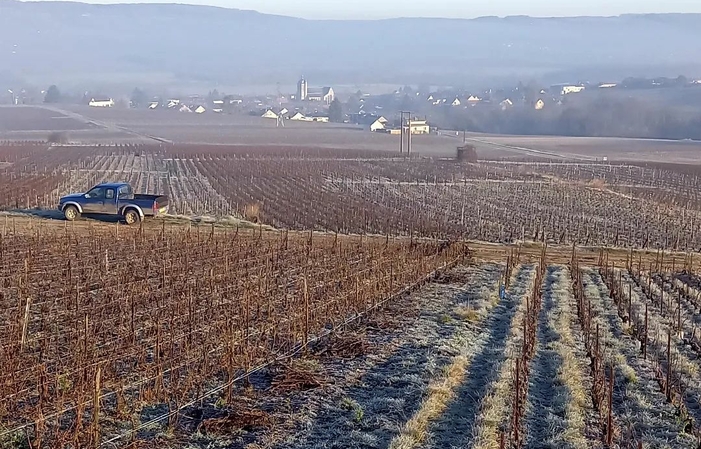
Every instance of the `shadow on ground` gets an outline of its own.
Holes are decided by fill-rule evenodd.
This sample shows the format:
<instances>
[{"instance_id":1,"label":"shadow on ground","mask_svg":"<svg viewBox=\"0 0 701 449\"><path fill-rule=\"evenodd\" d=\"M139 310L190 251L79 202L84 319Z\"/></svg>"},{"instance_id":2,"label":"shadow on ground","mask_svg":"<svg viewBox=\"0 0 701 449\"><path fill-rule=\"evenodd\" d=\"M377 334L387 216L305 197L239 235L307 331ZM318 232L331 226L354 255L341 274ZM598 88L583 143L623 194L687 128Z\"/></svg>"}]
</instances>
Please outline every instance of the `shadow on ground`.
<instances>
[{"instance_id":1,"label":"shadow on ground","mask_svg":"<svg viewBox=\"0 0 701 449\"><path fill-rule=\"evenodd\" d=\"M11 209L13 210L4 211L3 214L10 216L31 217L44 219L48 220L65 221L65 218L62 212L58 210L44 209ZM94 221L108 223L116 223L121 221L121 217L116 215L104 215L93 214L89 215L82 215L79 221Z\"/></svg>"}]
</instances>

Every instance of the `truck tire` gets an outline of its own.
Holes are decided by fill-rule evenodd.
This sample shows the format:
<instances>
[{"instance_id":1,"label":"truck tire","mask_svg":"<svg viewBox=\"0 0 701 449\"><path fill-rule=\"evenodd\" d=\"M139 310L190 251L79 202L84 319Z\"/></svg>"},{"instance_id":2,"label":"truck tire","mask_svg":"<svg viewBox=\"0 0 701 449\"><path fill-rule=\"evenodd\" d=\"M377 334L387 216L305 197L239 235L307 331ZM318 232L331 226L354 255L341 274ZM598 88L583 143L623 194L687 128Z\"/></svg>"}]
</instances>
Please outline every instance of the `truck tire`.
<instances>
[{"instance_id":1,"label":"truck tire","mask_svg":"<svg viewBox=\"0 0 701 449\"><path fill-rule=\"evenodd\" d=\"M138 212L134 209L128 209L124 212L123 216L124 220L127 225L133 225L140 222L141 218Z\"/></svg>"},{"instance_id":2,"label":"truck tire","mask_svg":"<svg viewBox=\"0 0 701 449\"><path fill-rule=\"evenodd\" d=\"M63 210L64 216L67 221L74 221L80 218L81 215L79 211L76 206L71 205L67 205Z\"/></svg>"}]
</instances>

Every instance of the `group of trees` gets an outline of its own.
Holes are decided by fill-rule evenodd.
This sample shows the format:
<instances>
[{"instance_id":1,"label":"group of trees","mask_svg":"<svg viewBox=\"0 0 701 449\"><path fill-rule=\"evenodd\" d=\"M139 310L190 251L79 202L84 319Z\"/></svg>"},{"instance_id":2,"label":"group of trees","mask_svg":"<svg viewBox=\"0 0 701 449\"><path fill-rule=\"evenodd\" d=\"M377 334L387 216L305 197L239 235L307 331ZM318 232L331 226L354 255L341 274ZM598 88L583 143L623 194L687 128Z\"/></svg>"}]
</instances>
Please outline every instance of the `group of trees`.
<instances>
[{"instance_id":1,"label":"group of trees","mask_svg":"<svg viewBox=\"0 0 701 449\"><path fill-rule=\"evenodd\" d=\"M610 137L627 137L677 139L701 139L701 108L693 112L678 107L662 105L634 98L614 99L599 98L594 100L562 105L558 105L552 102L542 110L536 110L532 107L516 107L506 110L496 107L479 107L463 109L447 109L432 118L439 126L450 129L464 129L469 131L502 134Z\"/></svg>"},{"instance_id":2,"label":"group of trees","mask_svg":"<svg viewBox=\"0 0 701 449\"><path fill-rule=\"evenodd\" d=\"M340 123L344 122L345 118L344 109L342 104L337 97L329 106L329 119L331 122Z\"/></svg>"},{"instance_id":3,"label":"group of trees","mask_svg":"<svg viewBox=\"0 0 701 449\"><path fill-rule=\"evenodd\" d=\"M55 85L51 85L46 92L44 98L44 103L52 104L61 102L62 96L57 86Z\"/></svg>"}]
</instances>

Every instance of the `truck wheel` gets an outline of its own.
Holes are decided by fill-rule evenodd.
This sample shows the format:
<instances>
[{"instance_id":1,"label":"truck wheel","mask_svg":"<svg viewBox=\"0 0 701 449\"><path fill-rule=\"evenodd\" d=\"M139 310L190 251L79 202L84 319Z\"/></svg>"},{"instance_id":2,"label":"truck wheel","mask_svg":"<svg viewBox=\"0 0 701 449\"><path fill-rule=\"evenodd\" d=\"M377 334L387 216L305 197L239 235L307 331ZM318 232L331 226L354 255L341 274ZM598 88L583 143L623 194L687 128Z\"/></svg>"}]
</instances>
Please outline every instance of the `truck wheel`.
<instances>
[{"instance_id":1,"label":"truck wheel","mask_svg":"<svg viewBox=\"0 0 701 449\"><path fill-rule=\"evenodd\" d=\"M133 209L127 209L129 210L125 211L123 216L125 221L127 225L132 225L138 223L141 219L141 218L137 211Z\"/></svg>"},{"instance_id":2,"label":"truck wheel","mask_svg":"<svg viewBox=\"0 0 701 449\"><path fill-rule=\"evenodd\" d=\"M81 215L77 208L72 205L68 205L70 206L65 207L63 211L65 219L69 221L73 221L78 219Z\"/></svg>"}]
</instances>

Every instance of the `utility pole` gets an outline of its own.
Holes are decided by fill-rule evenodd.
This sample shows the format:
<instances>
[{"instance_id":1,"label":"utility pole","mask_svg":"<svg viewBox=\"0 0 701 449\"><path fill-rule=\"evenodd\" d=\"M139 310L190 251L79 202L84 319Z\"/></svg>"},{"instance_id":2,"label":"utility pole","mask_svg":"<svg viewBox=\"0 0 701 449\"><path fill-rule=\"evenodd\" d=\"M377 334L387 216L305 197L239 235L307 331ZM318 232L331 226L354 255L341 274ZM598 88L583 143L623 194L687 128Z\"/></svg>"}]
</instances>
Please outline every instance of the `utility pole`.
<instances>
[{"instance_id":1,"label":"utility pole","mask_svg":"<svg viewBox=\"0 0 701 449\"><path fill-rule=\"evenodd\" d=\"M411 112L407 112L407 123L406 123L408 135L407 133L407 145L406 154L411 154Z\"/></svg>"},{"instance_id":2,"label":"utility pole","mask_svg":"<svg viewBox=\"0 0 701 449\"><path fill-rule=\"evenodd\" d=\"M404 111L400 111L400 154L404 153L403 152L404 136Z\"/></svg>"},{"instance_id":3,"label":"utility pole","mask_svg":"<svg viewBox=\"0 0 701 449\"><path fill-rule=\"evenodd\" d=\"M407 154L411 153L411 111L400 111L400 153L403 153L405 136L405 116L407 117L406 124L406 130L407 138L406 136L407 144Z\"/></svg>"}]
</instances>

